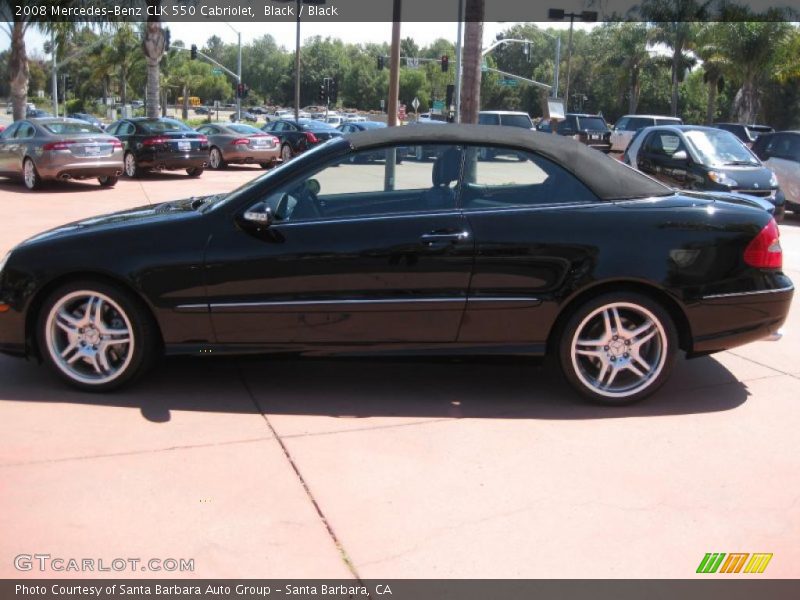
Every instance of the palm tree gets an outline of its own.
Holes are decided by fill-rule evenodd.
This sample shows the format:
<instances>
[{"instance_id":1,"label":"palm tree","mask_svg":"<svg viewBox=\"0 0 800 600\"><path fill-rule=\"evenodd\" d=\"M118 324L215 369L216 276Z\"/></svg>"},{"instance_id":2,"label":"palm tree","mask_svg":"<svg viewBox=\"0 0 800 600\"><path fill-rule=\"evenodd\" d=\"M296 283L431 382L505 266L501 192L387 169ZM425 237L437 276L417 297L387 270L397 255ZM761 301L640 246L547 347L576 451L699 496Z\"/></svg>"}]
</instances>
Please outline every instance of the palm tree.
<instances>
[{"instance_id":1,"label":"palm tree","mask_svg":"<svg viewBox=\"0 0 800 600\"><path fill-rule=\"evenodd\" d=\"M671 116L677 116L679 83L683 78L686 51L692 48L698 28L698 21L702 21L707 16L707 7L711 4L712 0L701 2L694 0L645 0L642 4L640 12L652 25L650 32L650 38L652 42L664 44L672 50L671 63Z\"/></svg>"},{"instance_id":2,"label":"palm tree","mask_svg":"<svg viewBox=\"0 0 800 600\"><path fill-rule=\"evenodd\" d=\"M783 21L742 21L726 24L721 41L721 49L731 63L736 66L737 79L741 81L741 85L735 96L730 117L740 123L752 123L756 121L761 107L761 85L776 72L778 54L775 49L783 44L791 29L791 25Z\"/></svg>"},{"instance_id":3,"label":"palm tree","mask_svg":"<svg viewBox=\"0 0 800 600\"><path fill-rule=\"evenodd\" d=\"M156 16L149 16L145 25L142 46L147 63L146 104L146 116L150 118L159 118L160 80L160 63L166 49L166 36L158 15L161 0L147 0L148 7L152 7L149 12Z\"/></svg>"},{"instance_id":4,"label":"palm tree","mask_svg":"<svg viewBox=\"0 0 800 600\"><path fill-rule=\"evenodd\" d=\"M698 34L696 46L694 52L702 62L703 74L703 79L708 88L708 93L705 124L711 124L715 121L718 94L724 88L725 82L724 74L731 64L720 43L724 30L725 25L720 23L710 23L703 26Z\"/></svg>"},{"instance_id":5,"label":"palm tree","mask_svg":"<svg viewBox=\"0 0 800 600\"><path fill-rule=\"evenodd\" d=\"M466 22L464 36L464 43L462 57L462 80L460 114L460 122L477 124L480 107L480 94L481 74L484 7L484 0L466 0L465 11L465 18Z\"/></svg>"},{"instance_id":6,"label":"palm tree","mask_svg":"<svg viewBox=\"0 0 800 600\"><path fill-rule=\"evenodd\" d=\"M609 58L607 62L618 70L621 83L620 89L624 90L627 86L628 106L628 114L635 114L638 106L641 90L641 74L652 65L653 61L647 48L648 34L646 26L642 23L623 23L614 27L611 42L614 48L614 52Z\"/></svg>"}]
</instances>

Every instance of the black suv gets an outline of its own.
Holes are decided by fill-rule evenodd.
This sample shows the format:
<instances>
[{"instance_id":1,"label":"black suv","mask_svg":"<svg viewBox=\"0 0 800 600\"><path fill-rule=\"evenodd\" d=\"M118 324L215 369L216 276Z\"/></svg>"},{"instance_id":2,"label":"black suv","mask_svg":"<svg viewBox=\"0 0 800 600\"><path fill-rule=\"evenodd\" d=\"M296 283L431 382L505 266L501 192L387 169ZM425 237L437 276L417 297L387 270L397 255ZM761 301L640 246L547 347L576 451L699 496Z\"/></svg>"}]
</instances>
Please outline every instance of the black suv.
<instances>
[{"instance_id":1,"label":"black suv","mask_svg":"<svg viewBox=\"0 0 800 600\"><path fill-rule=\"evenodd\" d=\"M773 128L768 126L751 124L727 123L715 123L714 127L728 131L735 135L749 147L756 141L761 134L774 132Z\"/></svg>"},{"instance_id":2,"label":"black suv","mask_svg":"<svg viewBox=\"0 0 800 600\"><path fill-rule=\"evenodd\" d=\"M602 115L597 115L578 113L567 113L564 120L556 124L554 120L543 119L537 126L537 131L551 132L555 129L556 134L571 137L595 149L608 153L611 149L611 131Z\"/></svg>"}]
</instances>

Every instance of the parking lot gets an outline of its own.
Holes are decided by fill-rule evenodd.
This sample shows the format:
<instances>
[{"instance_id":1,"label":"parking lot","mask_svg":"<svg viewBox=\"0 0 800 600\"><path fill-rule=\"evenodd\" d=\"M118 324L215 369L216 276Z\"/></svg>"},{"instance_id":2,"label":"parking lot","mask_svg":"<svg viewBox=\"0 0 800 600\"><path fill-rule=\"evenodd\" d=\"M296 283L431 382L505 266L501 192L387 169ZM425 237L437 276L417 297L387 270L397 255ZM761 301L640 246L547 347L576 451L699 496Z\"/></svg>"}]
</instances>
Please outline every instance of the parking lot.
<instances>
[{"instance_id":1,"label":"parking lot","mask_svg":"<svg viewBox=\"0 0 800 600\"><path fill-rule=\"evenodd\" d=\"M781 343L760 342L711 357L680 362L669 384L644 404L619 410L581 404L551 367L524 359L331 360L279 358L167 359L138 386L107 396L74 392L37 364L0 356L0 577L81 576L85 573L17 572L14 556L39 553L65 558L194 559L194 573L160 572L155 576L251 578L483 578L688 578L707 552L766 552L775 554L763 577L795 577L798 572L800 525L800 309L796 300ZM227 191L263 171L253 167L232 167L191 180L182 172L121 181L113 191L101 189L95 181L50 186L42 193L27 192L21 184L0 180L0 256L21 240L55 225L96 214L183 197ZM791 217L781 226L785 272L800 282L800 219ZM124 576L152 577L152 572L125 572Z\"/></svg>"}]
</instances>

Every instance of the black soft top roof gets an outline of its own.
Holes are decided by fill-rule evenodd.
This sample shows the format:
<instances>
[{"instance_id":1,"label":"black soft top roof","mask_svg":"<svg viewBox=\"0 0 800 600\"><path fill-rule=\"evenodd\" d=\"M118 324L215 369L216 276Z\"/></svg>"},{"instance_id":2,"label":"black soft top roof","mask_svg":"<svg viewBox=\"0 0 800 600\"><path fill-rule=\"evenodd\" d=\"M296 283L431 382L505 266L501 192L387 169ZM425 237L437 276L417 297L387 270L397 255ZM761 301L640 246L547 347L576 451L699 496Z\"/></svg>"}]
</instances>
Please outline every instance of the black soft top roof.
<instances>
[{"instance_id":1,"label":"black soft top roof","mask_svg":"<svg viewBox=\"0 0 800 600\"><path fill-rule=\"evenodd\" d=\"M667 195L674 193L671 189L612 158L577 141L560 136L518 128L489 125L464 125L448 124L444 126L424 125L390 127L352 133L347 138L353 149L359 150L386 144L421 145L434 143L476 145L484 144L506 146L539 154L559 164L575 175L601 199L614 200Z\"/></svg>"}]
</instances>

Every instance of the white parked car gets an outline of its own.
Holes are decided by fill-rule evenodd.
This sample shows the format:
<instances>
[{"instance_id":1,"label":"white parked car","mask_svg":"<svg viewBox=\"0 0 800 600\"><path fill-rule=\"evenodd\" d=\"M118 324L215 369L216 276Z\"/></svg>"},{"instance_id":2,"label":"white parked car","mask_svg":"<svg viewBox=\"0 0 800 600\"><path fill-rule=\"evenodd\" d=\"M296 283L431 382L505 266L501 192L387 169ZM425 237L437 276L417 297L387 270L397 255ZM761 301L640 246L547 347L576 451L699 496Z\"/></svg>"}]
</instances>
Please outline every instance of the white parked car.
<instances>
[{"instance_id":1,"label":"white parked car","mask_svg":"<svg viewBox=\"0 0 800 600\"><path fill-rule=\"evenodd\" d=\"M617 121L612 131L610 139L612 152L624 152L636 132L646 127L666 125L679 125L684 124L680 118L654 115L625 115Z\"/></svg>"},{"instance_id":2,"label":"white parked car","mask_svg":"<svg viewBox=\"0 0 800 600\"><path fill-rule=\"evenodd\" d=\"M752 150L762 161L764 165L770 168L775 174L786 199L786 209L795 213L800 212L800 131L780 131L782 132L761 134L753 144Z\"/></svg>"}]
</instances>

